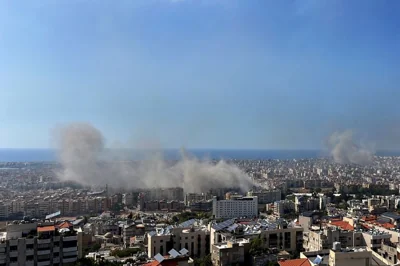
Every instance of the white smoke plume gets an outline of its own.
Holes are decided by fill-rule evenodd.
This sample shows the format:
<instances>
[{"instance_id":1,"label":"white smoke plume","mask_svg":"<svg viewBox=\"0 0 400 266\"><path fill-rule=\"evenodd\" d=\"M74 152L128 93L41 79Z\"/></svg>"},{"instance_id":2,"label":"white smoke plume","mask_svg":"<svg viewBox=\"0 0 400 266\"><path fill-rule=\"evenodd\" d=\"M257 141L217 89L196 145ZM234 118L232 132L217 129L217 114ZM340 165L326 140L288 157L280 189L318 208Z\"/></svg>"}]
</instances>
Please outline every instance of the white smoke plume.
<instances>
[{"instance_id":1,"label":"white smoke plume","mask_svg":"<svg viewBox=\"0 0 400 266\"><path fill-rule=\"evenodd\" d=\"M330 153L333 158L335 162L342 164L355 164L364 165L369 164L373 160L374 154L371 148L356 142L354 139L353 131L348 130L341 132L336 132L331 135L328 141L328 144L330 149Z\"/></svg>"},{"instance_id":2,"label":"white smoke plume","mask_svg":"<svg viewBox=\"0 0 400 266\"><path fill-rule=\"evenodd\" d=\"M221 161L215 164L208 160L200 160L187 154L182 151L182 159L174 163L165 160L162 152L152 152L150 156L146 159L137 161L107 161L103 157L105 151L104 144L104 139L100 131L89 124L72 124L58 129L56 137L59 157L59 160L63 167L63 171L58 174L61 180L75 181L84 185L99 186L107 184L111 187L120 188L142 188L165 187L175 187L179 186L184 188L185 192L204 192L214 188L237 187L247 190L251 185L251 179L242 171L237 166Z\"/></svg>"}]
</instances>

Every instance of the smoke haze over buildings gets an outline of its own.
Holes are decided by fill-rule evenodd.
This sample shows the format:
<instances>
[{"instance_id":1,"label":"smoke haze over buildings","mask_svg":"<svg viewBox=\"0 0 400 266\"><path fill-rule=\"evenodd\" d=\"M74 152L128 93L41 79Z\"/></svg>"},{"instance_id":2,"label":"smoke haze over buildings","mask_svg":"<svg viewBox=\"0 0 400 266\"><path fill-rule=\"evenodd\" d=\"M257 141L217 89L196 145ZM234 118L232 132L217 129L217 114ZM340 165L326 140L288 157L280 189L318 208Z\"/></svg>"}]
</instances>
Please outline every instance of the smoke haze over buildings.
<instances>
[{"instance_id":1,"label":"smoke haze over buildings","mask_svg":"<svg viewBox=\"0 0 400 266\"><path fill-rule=\"evenodd\" d=\"M239 187L243 189L248 189L251 184L250 178L241 170L237 166L229 164L222 160L215 164L208 160L200 160L183 152L181 160L175 163L171 163L165 160L162 151L152 151L147 159L133 162L123 161L108 161L101 158L104 152L104 138L101 132L89 124L82 124L76 123L59 128L56 132L56 136L59 160L63 167L63 171L59 173L59 179L74 181L86 185L96 186L108 184L112 187L138 188L169 187L179 186L184 188L186 192L201 192L206 191L212 188L235 187Z\"/></svg>"},{"instance_id":2,"label":"smoke haze over buildings","mask_svg":"<svg viewBox=\"0 0 400 266\"><path fill-rule=\"evenodd\" d=\"M364 165L368 164L372 161L374 154L371 148L361 144L355 141L353 131L349 130L344 131L339 131L335 132L329 137L328 144L330 151L330 153L333 158L335 162L343 164L357 164Z\"/></svg>"}]
</instances>

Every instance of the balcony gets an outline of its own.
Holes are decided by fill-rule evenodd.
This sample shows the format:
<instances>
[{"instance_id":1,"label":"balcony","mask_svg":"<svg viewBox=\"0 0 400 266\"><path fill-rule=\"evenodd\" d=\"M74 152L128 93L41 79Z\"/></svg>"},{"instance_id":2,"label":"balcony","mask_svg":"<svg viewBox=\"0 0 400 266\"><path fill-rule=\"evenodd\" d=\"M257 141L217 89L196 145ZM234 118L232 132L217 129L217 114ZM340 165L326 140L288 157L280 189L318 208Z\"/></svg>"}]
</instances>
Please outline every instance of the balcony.
<instances>
[{"instance_id":1,"label":"balcony","mask_svg":"<svg viewBox=\"0 0 400 266\"><path fill-rule=\"evenodd\" d=\"M26 256L29 256L34 255L34 249L26 249Z\"/></svg>"},{"instance_id":2,"label":"balcony","mask_svg":"<svg viewBox=\"0 0 400 266\"><path fill-rule=\"evenodd\" d=\"M46 266L51 265L50 262L50 260L45 261L37 262L37 266Z\"/></svg>"},{"instance_id":3,"label":"balcony","mask_svg":"<svg viewBox=\"0 0 400 266\"><path fill-rule=\"evenodd\" d=\"M37 239L37 243L40 244L47 244L51 243L51 239Z\"/></svg>"},{"instance_id":4,"label":"balcony","mask_svg":"<svg viewBox=\"0 0 400 266\"><path fill-rule=\"evenodd\" d=\"M49 255L51 253L49 249L45 249L47 250L39 250L37 251L37 255Z\"/></svg>"},{"instance_id":5,"label":"balcony","mask_svg":"<svg viewBox=\"0 0 400 266\"><path fill-rule=\"evenodd\" d=\"M1 253L5 253L6 252L6 248L0 248L0 256L1 254Z\"/></svg>"},{"instance_id":6,"label":"balcony","mask_svg":"<svg viewBox=\"0 0 400 266\"><path fill-rule=\"evenodd\" d=\"M64 237L63 238L63 242L70 241L74 241L75 240L76 241L77 240L77 236L66 236Z\"/></svg>"},{"instance_id":7,"label":"balcony","mask_svg":"<svg viewBox=\"0 0 400 266\"><path fill-rule=\"evenodd\" d=\"M12 246L17 246L18 244L18 240L16 239L13 239L9 240L9 245Z\"/></svg>"},{"instance_id":8,"label":"balcony","mask_svg":"<svg viewBox=\"0 0 400 266\"><path fill-rule=\"evenodd\" d=\"M18 262L10 262L10 264L8 265L13 266L18 266Z\"/></svg>"},{"instance_id":9,"label":"balcony","mask_svg":"<svg viewBox=\"0 0 400 266\"><path fill-rule=\"evenodd\" d=\"M25 242L27 244L25 245L34 244L34 239L32 238L26 238Z\"/></svg>"},{"instance_id":10,"label":"balcony","mask_svg":"<svg viewBox=\"0 0 400 266\"><path fill-rule=\"evenodd\" d=\"M53 252L59 252L60 251L60 247L58 246L54 246L53 248Z\"/></svg>"},{"instance_id":11,"label":"balcony","mask_svg":"<svg viewBox=\"0 0 400 266\"><path fill-rule=\"evenodd\" d=\"M10 251L9 254L10 257L18 257L18 251Z\"/></svg>"},{"instance_id":12,"label":"balcony","mask_svg":"<svg viewBox=\"0 0 400 266\"><path fill-rule=\"evenodd\" d=\"M60 240L60 236L54 236L53 239L54 242L59 242Z\"/></svg>"},{"instance_id":13,"label":"balcony","mask_svg":"<svg viewBox=\"0 0 400 266\"><path fill-rule=\"evenodd\" d=\"M54 257L53 260L53 264L60 263L60 257Z\"/></svg>"},{"instance_id":14,"label":"balcony","mask_svg":"<svg viewBox=\"0 0 400 266\"><path fill-rule=\"evenodd\" d=\"M34 266L34 261L32 260L27 261L25 262L25 266Z\"/></svg>"},{"instance_id":15,"label":"balcony","mask_svg":"<svg viewBox=\"0 0 400 266\"><path fill-rule=\"evenodd\" d=\"M77 261L77 257L73 257L75 258L66 258L68 259L64 258L63 260L63 263L69 263L76 262ZM39 263L38 266L40 266Z\"/></svg>"},{"instance_id":16,"label":"balcony","mask_svg":"<svg viewBox=\"0 0 400 266\"><path fill-rule=\"evenodd\" d=\"M77 251L73 251L71 252L65 252L63 253L63 257L70 257L77 256Z\"/></svg>"},{"instance_id":17,"label":"balcony","mask_svg":"<svg viewBox=\"0 0 400 266\"><path fill-rule=\"evenodd\" d=\"M63 248L63 253L75 251L77 251L77 247L72 247L68 248Z\"/></svg>"},{"instance_id":18,"label":"balcony","mask_svg":"<svg viewBox=\"0 0 400 266\"><path fill-rule=\"evenodd\" d=\"M6 264L6 258L2 259L0 259L0 264Z\"/></svg>"},{"instance_id":19,"label":"balcony","mask_svg":"<svg viewBox=\"0 0 400 266\"><path fill-rule=\"evenodd\" d=\"M7 246L6 242L0 242L0 248L6 248Z\"/></svg>"}]
</instances>

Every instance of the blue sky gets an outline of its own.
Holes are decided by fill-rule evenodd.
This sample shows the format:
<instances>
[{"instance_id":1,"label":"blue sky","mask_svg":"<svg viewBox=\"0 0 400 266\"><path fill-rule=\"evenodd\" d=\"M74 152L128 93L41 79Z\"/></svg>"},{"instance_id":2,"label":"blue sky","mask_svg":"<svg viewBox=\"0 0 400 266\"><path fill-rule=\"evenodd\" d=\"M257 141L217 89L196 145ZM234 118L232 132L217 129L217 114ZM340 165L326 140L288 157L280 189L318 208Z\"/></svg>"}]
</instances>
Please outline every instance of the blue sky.
<instances>
[{"instance_id":1,"label":"blue sky","mask_svg":"<svg viewBox=\"0 0 400 266\"><path fill-rule=\"evenodd\" d=\"M45 148L51 146L51 131L59 125L80 121L91 123L102 131L110 147L116 142L125 143L139 142L143 139L157 140L163 147L220 148L282 148L286 149L319 148L331 131L341 129L353 129L377 143L378 148L393 148L399 136L400 64L400 1L338 0L283 0L279 1L257 0L137 0L105 1L101 0L13 1L0 1L0 148Z\"/></svg>"}]
</instances>

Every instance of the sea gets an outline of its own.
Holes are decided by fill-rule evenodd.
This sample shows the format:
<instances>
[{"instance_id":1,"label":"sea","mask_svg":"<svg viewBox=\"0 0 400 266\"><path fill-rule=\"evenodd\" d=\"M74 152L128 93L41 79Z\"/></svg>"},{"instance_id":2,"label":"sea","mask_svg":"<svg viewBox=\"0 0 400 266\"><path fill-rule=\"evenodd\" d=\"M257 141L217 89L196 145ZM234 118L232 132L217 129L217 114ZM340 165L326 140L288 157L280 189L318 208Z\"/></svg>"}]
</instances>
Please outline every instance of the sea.
<instances>
[{"instance_id":1,"label":"sea","mask_svg":"<svg viewBox=\"0 0 400 266\"><path fill-rule=\"evenodd\" d=\"M281 159L279 160L316 158L329 157L329 153L327 151L315 150L266 150L227 149L187 149L185 152L191 156L201 159L234 159L241 160L245 159L254 160ZM57 161L58 155L57 151L52 149L0 149L0 162L52 162ZM103 153L104 158L119 160L138 160L146 158L149 154L149 151L127 150L107 150ZM176 160L181 158L181 151L178 149L167 149L162 151L163 157L168 160ZM381 156L400 156L400 151L380 151L375 154Z\"/></svg>"}]
</instances>

